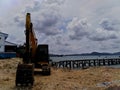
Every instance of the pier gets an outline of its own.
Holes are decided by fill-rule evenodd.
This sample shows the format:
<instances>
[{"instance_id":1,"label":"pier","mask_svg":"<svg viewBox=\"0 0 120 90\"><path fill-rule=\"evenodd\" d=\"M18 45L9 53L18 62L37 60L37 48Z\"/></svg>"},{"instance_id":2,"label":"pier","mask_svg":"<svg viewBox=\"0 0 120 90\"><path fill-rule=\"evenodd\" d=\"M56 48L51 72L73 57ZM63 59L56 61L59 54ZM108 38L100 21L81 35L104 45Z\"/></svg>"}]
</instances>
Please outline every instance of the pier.
<instances>
[{"instance_id":1,"label":"pier","mask_svg":"<svg viewBox=\"0 0 120 90\"><path fill-rule=\"evenodd\" d=\"M80 60L68 60L56 62L52 62L51 65L58 68L67 68L74 69L77 68L75 69L79 68L84 69L89 67L100 66L106 66L115 65L119 65L120 63L120 58L114 58L112 59L94 59Z\"/></svg>"}]
</instances>

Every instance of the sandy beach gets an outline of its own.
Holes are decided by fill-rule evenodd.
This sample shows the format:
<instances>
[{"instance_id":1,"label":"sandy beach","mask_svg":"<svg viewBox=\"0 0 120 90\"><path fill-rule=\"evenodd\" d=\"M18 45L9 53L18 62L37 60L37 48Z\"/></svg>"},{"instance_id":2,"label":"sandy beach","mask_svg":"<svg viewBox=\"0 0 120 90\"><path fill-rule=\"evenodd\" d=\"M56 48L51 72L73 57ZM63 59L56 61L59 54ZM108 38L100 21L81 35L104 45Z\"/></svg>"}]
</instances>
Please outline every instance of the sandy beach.
<instances>
[{"instance_id":1,"label":"sandy beach","mask_svg":"<svg viewBox=\"0 0 120 90\"><path fill-rule=\"evenodd\" d=\"M0 60L0 90L120 90L120 70L119 68L103 67L105 66L97 67L91 67L86 69L74 70L58 68L51 68L51 75L49 76L35 75L35 81L33 87L15 87L15 83L16 69L18 63L21 62L21 59L17 58L12 58L14 59L8 59Z\"/></svg>"}]
</instances>

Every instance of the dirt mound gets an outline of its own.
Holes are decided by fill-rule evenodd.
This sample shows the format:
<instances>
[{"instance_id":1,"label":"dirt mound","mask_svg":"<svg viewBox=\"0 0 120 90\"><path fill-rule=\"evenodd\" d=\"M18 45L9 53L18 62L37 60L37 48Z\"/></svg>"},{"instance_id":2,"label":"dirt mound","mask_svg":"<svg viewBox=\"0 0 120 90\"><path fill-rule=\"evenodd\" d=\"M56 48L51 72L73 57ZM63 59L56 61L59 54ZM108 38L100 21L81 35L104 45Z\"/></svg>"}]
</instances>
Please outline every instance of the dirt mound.
<instances>
[{"instance_id":1,"label":"dirt mound","mask_svg":"<svg viewBox=\"0 0 120 90\"><path fill-rule=\"evenodd\" d=\"M35 82L33 87L26 87L28 88L22 87L15 87L15 80L16 70L18 63L20 63L22 60L18 58L14 58L12 59L8 59L0 60L0 90L35 90L115 90L113 89L117 90L120 86L120 69L107 67L93 67L86 69L75 70L65 69L51 68L51 72L52 71L50 76L35 75Z\"/></svg>"}]
</instances>

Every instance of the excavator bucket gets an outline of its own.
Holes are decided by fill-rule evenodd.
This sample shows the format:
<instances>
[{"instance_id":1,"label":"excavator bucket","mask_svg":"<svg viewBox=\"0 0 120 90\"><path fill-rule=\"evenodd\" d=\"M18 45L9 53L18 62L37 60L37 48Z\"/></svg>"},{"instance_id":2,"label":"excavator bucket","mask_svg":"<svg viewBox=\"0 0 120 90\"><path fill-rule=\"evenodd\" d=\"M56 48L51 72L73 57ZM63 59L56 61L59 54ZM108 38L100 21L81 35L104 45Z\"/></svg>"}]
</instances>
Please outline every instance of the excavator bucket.
<instances>
[{"instance_id":1,"label":"excavator bucket","mask_svg":"<svg viewBox=\"0 0 120 90\"><path fill-rule=\"evenodd\" d=\"M16 86L27 86L31 85L32 86L34 82L34 64L18 64L16 75Z\"/></svg>"}]
</instances>

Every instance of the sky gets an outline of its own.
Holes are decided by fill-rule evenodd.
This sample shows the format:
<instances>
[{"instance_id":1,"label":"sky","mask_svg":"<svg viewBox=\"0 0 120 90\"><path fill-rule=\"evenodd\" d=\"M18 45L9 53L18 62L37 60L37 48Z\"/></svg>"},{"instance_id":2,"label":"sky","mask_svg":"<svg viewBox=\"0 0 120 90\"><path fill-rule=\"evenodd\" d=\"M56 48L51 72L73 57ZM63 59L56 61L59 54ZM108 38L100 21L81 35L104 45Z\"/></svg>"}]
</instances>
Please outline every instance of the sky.
<instances>
[{"instance_id":1,"label":"sky","mask_svg":"<svg viewBox=\"0 0 120 90\"><path fill-rule=\"evenodd\" d=\"M79 54L83 53L100 52L119 52L120 50L120 0L0 0L0 31L9 34L7 41L22 45L25 41L25 33L24 35L25 27L25 21L26 13L31 13L31 18L36 36L38 40L38 44L48 44L50 53L55 54Z\"/></svg>"}]
</instances>

